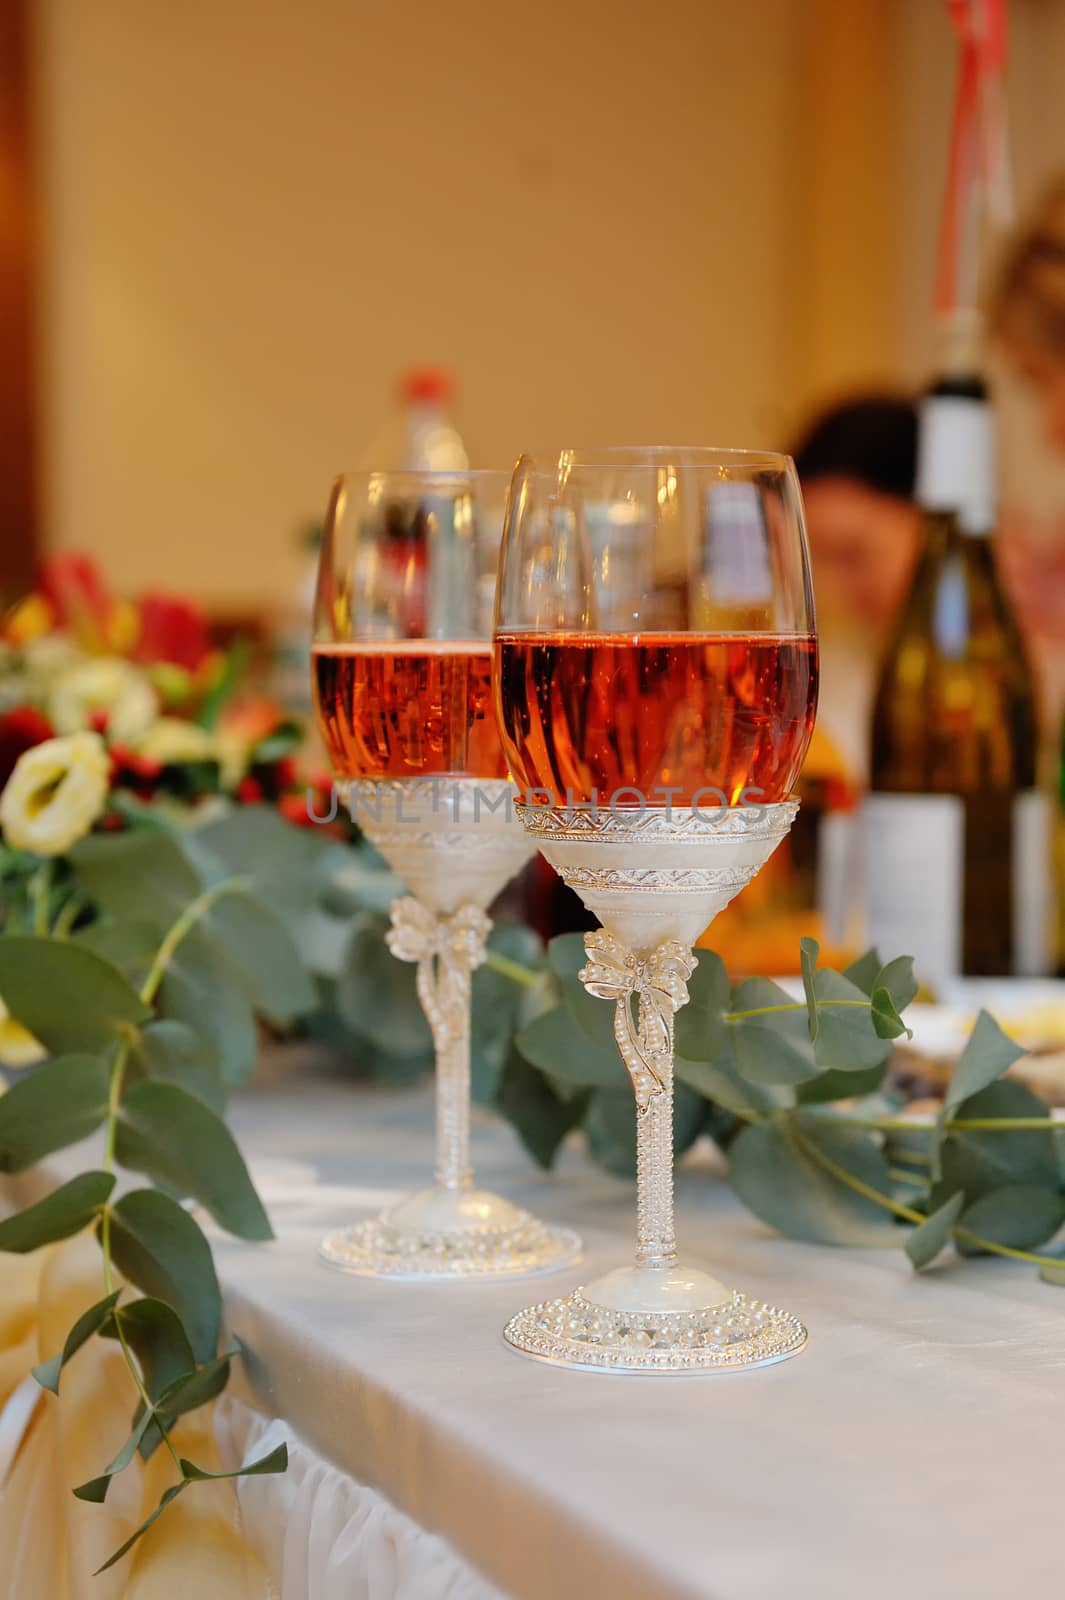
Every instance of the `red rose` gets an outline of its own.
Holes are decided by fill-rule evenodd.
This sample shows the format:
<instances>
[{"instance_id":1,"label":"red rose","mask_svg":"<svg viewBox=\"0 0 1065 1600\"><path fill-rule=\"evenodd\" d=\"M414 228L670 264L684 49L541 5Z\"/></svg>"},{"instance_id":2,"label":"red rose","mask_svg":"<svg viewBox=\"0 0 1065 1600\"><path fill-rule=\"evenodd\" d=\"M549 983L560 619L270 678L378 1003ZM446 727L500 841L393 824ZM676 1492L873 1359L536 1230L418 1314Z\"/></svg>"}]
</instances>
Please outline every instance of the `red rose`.
<instances>
[{"instance_id":1,"label":"red rose","mask_svg":"<svg viewBox=\"0 0 1065 1600\"><path fill-rule=\"evenodd\" d=\"M0 716L0 790L4 787L20 756L29 749L53 737L54 733L53 727L46 717L34 708L27 706L14 707Z\"/></svg>"},{"instance_id":2,"label":"red rose","mask_svg":"<svg viewBox=\"0 0 1065 1600\"><path fill-rule=\"evenodd\" d=\"M37 587L52 607L56 625L97 646L105 639L108 621L114 609L113 600L94 563L89 557L71 552L66 552L48 558L41 564Z\"/></svg>"},{"instance_id":3,"label":"red rose","mask_svg":"<svg viewBox=\"0 0 1065 1600\"><path fill-rule=\"evenodd\" d=\"M140 631L135 656L138 661L149 664L168 663L194 673L210 652L211 646L207 624L203 612L191 602L162 594L150 594L143 597L139 605Z\"/></svg>"}]
</instances>

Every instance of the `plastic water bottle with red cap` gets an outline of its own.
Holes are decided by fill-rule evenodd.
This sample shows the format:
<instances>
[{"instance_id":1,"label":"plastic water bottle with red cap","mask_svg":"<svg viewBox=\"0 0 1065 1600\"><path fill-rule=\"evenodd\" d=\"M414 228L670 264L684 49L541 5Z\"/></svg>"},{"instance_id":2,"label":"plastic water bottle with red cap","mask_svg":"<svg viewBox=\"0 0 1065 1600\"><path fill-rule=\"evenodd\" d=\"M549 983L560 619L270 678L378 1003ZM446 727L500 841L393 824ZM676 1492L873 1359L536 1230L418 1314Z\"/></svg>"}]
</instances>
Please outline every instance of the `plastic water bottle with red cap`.
<instances>
[{"instance_id":1,"label":"plastic water bottle with red cap","mask_svg":"<svg viewBox=\"0 0 1065 1600\"><path fill-rule=\"evenodd\" d=\"M399 405L365 450L358 465L365 471L464 471L470 465L465 447L452 415L456 394L454 374L443 367L419 366L402 373L398 387Z\"/></svg>"}]
</instances>

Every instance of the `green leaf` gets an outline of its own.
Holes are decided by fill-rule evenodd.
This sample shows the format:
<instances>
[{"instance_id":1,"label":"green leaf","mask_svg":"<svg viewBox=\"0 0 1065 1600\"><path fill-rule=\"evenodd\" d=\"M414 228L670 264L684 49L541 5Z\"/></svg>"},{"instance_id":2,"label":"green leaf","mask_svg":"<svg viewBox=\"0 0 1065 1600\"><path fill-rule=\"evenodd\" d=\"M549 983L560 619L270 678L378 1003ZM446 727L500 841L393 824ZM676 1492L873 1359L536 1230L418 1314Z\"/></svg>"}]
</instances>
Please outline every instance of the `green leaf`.
<instances>
[{"instance_id":1,"label":"green leaf","mask_svg":"<svg viewBox=\"0 0 1065 1600\"><path fill-rule=\"evenodd\" d=\"M888 963L878 972L870 989L866 991L871 994L877 989L882 988L886 989L896 1010L900 1012L913 1001L918 991L918 985L914 972L914 962L912 957L902 955ZM852 969L848 969L847 977Z\"/></svg>"},{"instance_id":2,"label":"green leaf","mask_svg":"<svg viewBox=\"0 0 1065 1600\"><path fill-rule=\"evenodd\" d=\"M939 1148L939 1181L932 1195L935 1200L959 1188L970 1202L1001 1187L1019 1184L1054 1189L1061 1185L1054 1134L1048 1129L1015 1131L959 1130L948 1134ZM1040 1099L1022 1084L1000 1079L955 1107L954 1116L977 1119L1003 1119L1046 1116L1046 1107Z\"/></svg>"},{"instance_id":3,"label":"green leaf","mask_svg":"<svg viewBox=\"0 0 1065 1600\"><path fill-rule=\"evenodd\" d=\"M232 1471L212 1472L200 1468L188 1460L181 1458L180 1465L187 1481L212 1481L246 1476L276 1474L286 1472L288 1464L288 1452L286 1443L282 1444L256 1462Z\"/></svg>"},{"instance_id":4,"label":"green leaf","mask_svg":"<svg viewBox=\"0 0 1065 1600\"><path fill-rule=\"evenodd\" d=\"M346 963L336 985L336 1005L341 1018L357 1037L364 1038L387 1054L405 1058L423 1056L427 1066L433 1059L432 1037L416 994L416 965L393 958L384 941L388 919L368 912L354 919Z\"/></svg>"},{"instance_id":5,"label":"green leaf","mask_svg":"<svg viewBox=\"0 0 1065 1600\"><path fill-rule=\"evenodd\" d=\"M71 941L88 949L117 969L131 986L139 991L151 967L160 939L160 934L152 923L143 920L135 921L124 920L120 922L98 921L76 931L71 937Z\"/></svg>"},{"instance_id":6,"label":"green leaf","mask_svg":"<svg viewBox=\"0 0 1065 1600\"><path fill-rule=\"evenodd\" d=\"M301 748L306 736L306 731L300 723L293 721L286 721L279 724L276 729L255 744L251 754L251 765L273 765Z\"/></svg>"},{"instance_id":7,"label":"green leaf","mask_svg":"<svg viewBox=\"0 0 1065 1600\"><path fill-rule=\"evenodd\" d=\"M726 1049L712 1062L698 1060L692 1061L678 1055L675 1060L675 1072L678 1080L738 1116L758 1114L788 1107L794 1102L794 1091L787 1087L758 1085L741 1077L732 1058L730 1050Z\"/></svg>"},{"instance_id":8,"label":"green leaf","mask_svg":"<svg viewBox=\"0 0 1065 1600\"><path fill-rule=\"evenodd\" d=\"M178 1316L185 1329L197 1360L204 1363L216 1356L221 1320L221 1297L211 1250L196 1222L183 1207L165 1193L145 1189L124 1194L112 1207L111 1246L114 1259L121 1272L146 1294L168 1304Z\"/></svg>"},{"instance_id":9,"label":"green leaf","mask_svg":"<svg viewBox=\"0 0 1065 1600\"><path fill-rule=\"evenodd\" d=\"M153 1015L116 968L74 941L10 936L0 938L0 991L11 1015L32 1032L52 1055L100 1051Z\"/></svg>"},{"instance_id":10,"label":"green leaf","mask_svg":"<svg viewBox=\"0 0 1065 1600\"><path fill-rule=\"evenodd\" d=\"M179 1482L172 1485L164 1492L156 1509L102 1566L92 1576L99 1576L120 1562L159 1518L171 1503L189 1487L189 1480L184 1478Z\"/></svg>"},{"instance_id":11,"label":"green leaf","mask_svg":"<svg viewBox=\"0 0 1065 1600\"><path fill-rule=\"evenodd\" d=\"M313 1009L316 994L297 947L286 926L267 904L243 891L220 895L184 942L207 942L217 958L250 998L256 1012L281 1025Z\"/></svg>"},{"instance_id":12,"label":"green leaf","mask_svg":"<svg viewBox=\"0 0 1065 1600\"><path fill-rule=\"evenodd\" d=\"M891 1051L890 1041L879 1037L873 1023L870 1003L860 990L841 974L829 968L821 968L816 975L815 988L819 1002L846 1002L841 1006L820 1004L820 1032L814 1047L815 1058L822 1069L858 1072L886 1061Z\"/></svg>"},{"instance_id":13,"label":"green leaf","mask_svg":"<svg viewBox=\"0 0 1065 1600\"><path fill-rule=\"evenodd\" d=\"M868 996L871 996L883 970L881 958L876 948L872 947L843 970L843 976Z\"/></svg>"},{"instance_id":14,"label":"green leaf","mask_svg":"<svg viewBox=\"0 0 1065 1600\"><path fill-rule=\"evenodd\" d=\"M762 977L744 980L732 993L731 1013L771 1008L767 1014L741 1018L731 1024L731 1042L737 1067L742 1077L758 1084L794 1084L817 1076L820 1070L808 1032L806 1015L780 986Z\"/></svg>"},{"instance_id":15,"label":"green leaf","mask_svg":"<svg viewBox=\"0 0 1065 1600\"><path fill-rule=\"evenodd\" d=\"M594 1043L608 1047L616 1053L613 1031L614 1021L614 1004L589 994L577 975L588 959L584 943L584 934L570 933L555 937L548 945L548 962L559 983L563 1001L580 1029Z\"/></svg>"},{"instance_id":16,"label":"green leaf","mask_svg":"<svg viewBox=\"0 0 1065 1600\"><path fill-rule=\"evenodd\" d=\"M329 858L337 855L336 841L314 829L293 826L274 807L263 804L242 806L194 831L186 842L208 852L217 864L210 875L218 877L238 876L249 879L254 896L280 912L284 918L307 909L318 899L319 875ZM348 855L346 848L338 853Z\"/></svg>"},{"instance_id":17,"label":"green leaf","mask_svg":"<svg viewBox=\"0 0 1065 1600\"><path fill-rule=\"evenodd\" d=\"M113 1477L126 1470L134 1458L153 1419L151 1411L143 1411L135 1421L132 1434L128 1437L123 1447L101 1475L72 1489L75 1497L88 1502L100 1504L106 1500Z\"/></svg>"},{"instance_id":18,"label":"green leaf","mask_svg":"<svg viewBox=\"0 0 1065 1600\"><path fill-rule=\"evenodd\" d=\"M149 922L160 938L205 887L203 876L193 867L173 832L153 829L134 829L116 835L93 834L76 845L71 858L75 874L84 892L106 916L119 923Z\"/></svg>"},{"instance_id":19,"label":"green leaf","mask_svg":"<svg viewBox=\"0 0 1065 1600\"><path fill-rule=\"evenodd\" d=\"M130 1088L122 1100L118 1122L116 1152L120 1163L201 1202L221 1226L238 1237L250 1240L272 1239L272 1231L241 1154L226 1125L208 1107L175 1084L147 1080Z\"/></svg>"},{"instance_id":20,"label":"green leaf","mask_svg":"<svg viewBox=\"0 0 1065 1600\"><path fill-rule=\"evenodd\" d=\"M576 1024L572 1010L567 1005L558 1005L535 1019L519 1033L515 1042L522 1056L556 1082L584 1087L601 1087L610 1090L624 1090L626 1086L625 1070L612 1036L609 1047L592 1041L589 1035Z\"/></svg>"},{"instance_id":21,"label":"green leaf","mask_svg":"<svg viewBox=\"0 0 1065 1600\"><path fill-rule=\"evenodd\" d=\"M512 1125L528 1152L539 1165L546 1169L551 1167L560 1146L568 1133L583 1121L589 1102L589 1092L583 1091L569 1098L559 1095L542 1073L512 1049L503 1069L497 1101L499 1109Z\"/></svg>"},{"instance_id":22,"label":"green leaf","mask_svg":"<svg viewBox=\"0 0 1065 1600\"><path fill-rule=\"evenodd\" d=\"M816 1078L798 1085L795 1092L798 1102L802 1105L807 1105L831 1102L843 1099L858 1099L874 1093L882 1086L888 1067L887 1060L866 1068L847 1071L830 1068Z\"/></svg>"},{"instance_id":23,"label":"green leaf","mask_svg":"<svg viewBox=\"0 0 1065 1600\"><path fill-rule=\"evenodd\" d=\"M28 1253L43 1245L57 1242L77 1234L91 1223L108 1200L115 1183L114 1174L102 1172L88 1172L74 1178L37 1203L0 1222L0 1251L15 1253Z\"/></svg>"},{"instance_id":24,"label":"green leaf","mask_svg":"<svg viewBox=\"0 0 1065 1600\"><path fill-rule=\"evenodd\" d=\"M906 1236L905 1250L915 1269L920 1270L928 1265L936 1258L949 1242L964 1203L964 1196L957 1192L949 1198Z\"/></svg>"},{"instance_id":25,"label":"green leaf","mask_svg":"<svg viewBox=\"0 0 1065 1600\"><path fill-rule=\"evenodd\" d=\"M200 1099L219 1115L225 1110L226 1096L219 1059L208 1043L186 1024L166 1017L148 1024L141 1031L131 1052L131 1064L146 1077L175 1083ZM131 1072L129 1082L135 1081Z\"/></svg>"},{"instance_id":26,"label":"green leaf","mask_svg":"<svg viewBox=\"0 0 1065 1600\"><path fill-rule=\"evenodd\" d=\"M874 991L871 1002L871 1017L875 1033L881 1040L891 1040L902 1035L912 1038L912 1032L903 1021L896 1008L889 990L883 986L878 986Z\"/></svg>"},{"instance_id":27,"label":"green leaf","mask_svg":"<svg viewBox=\"0 0 1065 1600\"><path fill-rule=\"evenodd\" d=\"M944 1102L944 1116L949 1117L962 1102L994 1082L1017 1060L1025 1054L1024 1050L1007 1037L993 1017L985 1009L981 1009L969 1038L956 1064ZM4 991L0 974L0 992Z\"/></svg>"},{"instance_id":28,"label":"green leaf","mask_svg":"<svg viewBox=\"0 0 1065 1600\"><path fill-rule=\"evenodd\" d=\"M201 1367L189 1377L179 1379L161 1394L156 1404L156 1410L171 1421L208 1403L224 1391L229 1378L232 1361L242 1353L240 1342L235 1340L233 1348Z\"/></svg>"},{"instance_id":29,"label":"green leaf","mask_svg":"<svg viewBox=\"0 0 1065 1600\"><path fill-rule=\"evenodd\" d=\"M120 1291L115 1291L88 1309L77 1321L67 1337L60 1354L33 1368L33 1376L42 1387L58 1395L62 1369L80 1349L102 1326L118 1301Z\"/></svg>"},{"instance_id":30,"label":"green leaf","mask_svg":"<svg viewBox=\"0 0 1065 1600\"><path fill-rule=\"evenodd\" d=\"M698 951L698 964L688 984L689 1002L677 1013L675 1031L677 1054L692 1062L716 1062L729 1047L729 1027L724 1017L730 1003L730 984L724 963L715 952L706 949Z\"/></svg>"},{"instance_id":31,"label":"green leaf","mask_svg":"<svg viewBox=\"0 0 1065 1600\"><path fill-rule=\"evenodd\" d=\"M881 1151L867 1132L810 1116L796 1118L786 1116L745 1128L729 1147L729 1176L738 1195L758 1217L791 1238L830 1245L879 1245L896 1242L899 1233L887 1211L825 1170L809 1147L876 1191L890 1196L890 1180Z\"/></svg>"},{"instance_id":32,"label":"green leaf","mask_svg":"<svg viewBox=\"0 0 1065 1600\"><path fill-rule=\"evenodd\" d=\"M110 1071L106 1063L96 1055L71 1055L58 1057L37 1067L16 1082L0 1098L0 1172L19 1173L49 1154L73 1144L93 1133L105 1121L108 1111Z\"/></svg>"},{"instance_id":33,"label":"green leaf","mask_svg":"<svg viewBox=\"0 0 1065 1600\"><path fill-rule=\"evenodd\" d=\"M190 936L178 948L171 962L159 994L159 1006L164 1017L188 1026L204 1040L209 1051L221 1064L224 1083L232 1087L246 1082L254 1070L258 1042L253 1010L248 997L233 980L228 970L217 961L209 941Z\"/></svg>"},{"instance_id":34,"label":"green leaf","mask_svg":"<svg viewBox=\"0 0 1065 1600\"><path fill-rule=\"evenodd\" d=\"M196 1364L193 1350L179 1316L170 1305L154 1297L147 1297L118 1306L101 1329L102 1336L118 1340L120 1327L126 1342L135 1354L147 1392L154 1403L168 1389L194 1374Z\"/></svg>"},{"instance_id":35,"label":"green leaf","mask_svg":"<svg viewBox=\"0 0 1065 1600\"><path fill-rule=\"evenodd\" d=\"M802 980L807 1007L807 1021L810 1040L815 1043L819 1034L819 1018L815 985L815 971L819 955L819 943L810 937L802 937L800 941L800 956Z\"/></svg>"},{"instance_id":36,"label":"green leaf","mask_svg":"<svg viewBox=\"0 0 1065 1600\"><path fill-rule=\"evenodd\" d=\"M960 1219L960 1228L990 1242L1021 1249L1030 1249L1044 1243L1055 1235L1065 1219L1065 1199L1058 1193L1030 1185L1015 1185L998 1189L982 1196L966 1208ZM959 1251L967 1255L984 1253L973 1241L962 1238L958 1242Z\"/></svg>"}]
</instances>

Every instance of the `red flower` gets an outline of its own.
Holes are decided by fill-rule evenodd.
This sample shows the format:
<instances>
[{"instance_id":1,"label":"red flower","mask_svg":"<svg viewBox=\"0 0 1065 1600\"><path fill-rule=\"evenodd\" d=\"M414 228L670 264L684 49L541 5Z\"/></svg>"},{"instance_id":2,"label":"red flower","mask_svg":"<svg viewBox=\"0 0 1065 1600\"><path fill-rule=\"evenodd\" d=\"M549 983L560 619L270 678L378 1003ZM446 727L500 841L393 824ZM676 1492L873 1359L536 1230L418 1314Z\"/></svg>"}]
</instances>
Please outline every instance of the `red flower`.
<instances>
[{"instance_id":1,"label":"red flower","mask_svg":"<svg viewBox=\"0 0 1065 1600\"><path fill-rule=\"evenodd\" d=\"M211 648L206 618L200 608L186 600L156 593L145 595L140 602L140 632L135 654L137 661L150 664L164 662L195 672L209 653Z\"/></svg>"},{"instance_id":2,"label":"red flower","mask_svg":"<svg viewBox=\"0 0 1065 1600\"><path fill-rule=\"evenodd\" d=\"M70 631L89 644L99 645L106 637L108 623L114 608L113 600L91 558L70 551L47 558L41 565L37 587L52 606L56 626Z\"/></svg>"},{"instance_id":3,"label":"red flower","mask_svg":"<svg viewBox=\"0 0 1065 1600\"><path fill-rule=\"evenodd\" d=\"M262 785L258 780L250 776L246 776L241 780L236 791L236 797L241 804L253 804L262 800L264 792Z\"/></svg>"},{"instance_id":4,"label":"red flower","mask_svg":"<svg viewBox=\"0 0 1065 1600\"><path fill-rule=\"evenodd\" d=\"M54 732L52 725L40 712L30 706L18 706L0 716L0 790L4 787L20 756L26 751L52 737Z\"/></svg>"}]
</instances>

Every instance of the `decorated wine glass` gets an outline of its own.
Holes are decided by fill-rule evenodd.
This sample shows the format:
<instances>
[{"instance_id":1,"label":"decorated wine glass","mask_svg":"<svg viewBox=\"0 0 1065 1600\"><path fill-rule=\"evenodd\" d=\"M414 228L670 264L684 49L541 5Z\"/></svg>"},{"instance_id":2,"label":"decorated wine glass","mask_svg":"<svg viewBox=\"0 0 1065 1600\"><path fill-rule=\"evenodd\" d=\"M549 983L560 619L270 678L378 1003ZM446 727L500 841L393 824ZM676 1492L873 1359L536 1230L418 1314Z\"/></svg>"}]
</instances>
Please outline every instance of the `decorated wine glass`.
<instances>
[{"instance_id":1,"label":"decorated wine glass","mask_svg":"<svg viewBox=\"0 0 1065 1600\"><path fill-rule=\"evenodd\" d=\"M417 993L431 1030L436 1064L435 1180L374 1218L332 1234L321 1245L325 1260L350 1272L411 1279L493 1278L546 1271L578 1259L577 1235L545 1224L514 1203L475 1187L469 1160L471 975L485 959L491 901L535 851L517 817L492 703L490 633L506 474L489 472L350 474L334 484L319 566L311 665L317 718L343 797L356 822L410 891L392 904L388 944L395 958L417 964Z\"/></svg>"},{"instance_id":2,"label":"decorated wine glass","mask_svg":"<svg viewBox=\"0 0 1065 1600\"><path fill-rule=\"evenodd\" d=\"M565 453L553 462L519 459L508 496L496 602L495 689L505 759L524 796L518 807L529 836L602 925L585 936L587 960L579 975L587 991L614 1007L614 1037L635 1096L637 1141L637 1239L634 1265L616 1267L565 1297L534 1305L511 1319L504 1337L522 1353L573 1367L667 1373L760 1365L792 1355L807 1339L800 1320L677 1258L673 1203L674 1023L697 965L692 946L714 917L756 874L789 830L798 806L791 792L811 736L817 693L817 649L807 549L798 484L790 458L716 449L619 448Z\"/></svg>"}]
</instances>

